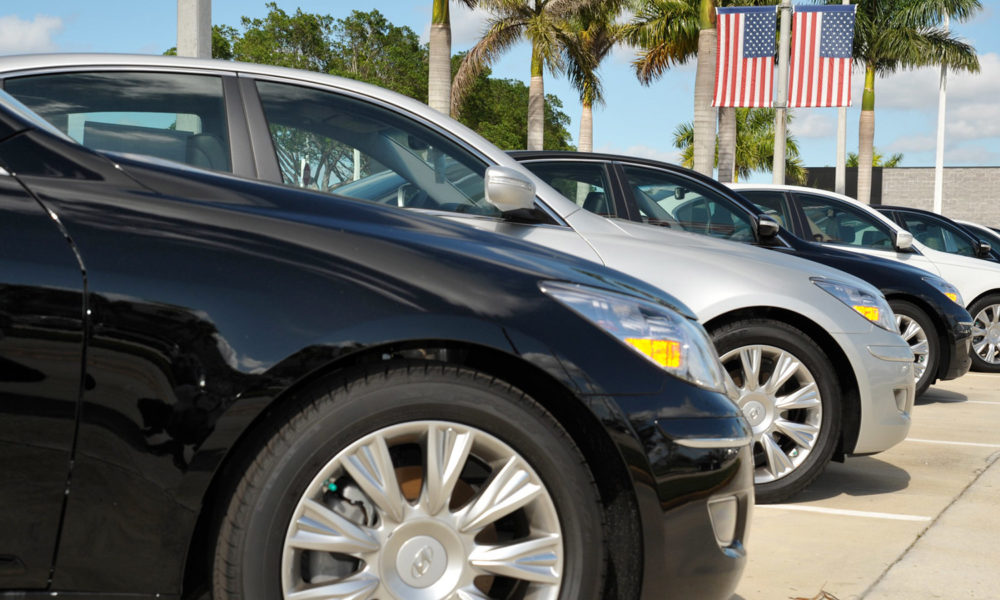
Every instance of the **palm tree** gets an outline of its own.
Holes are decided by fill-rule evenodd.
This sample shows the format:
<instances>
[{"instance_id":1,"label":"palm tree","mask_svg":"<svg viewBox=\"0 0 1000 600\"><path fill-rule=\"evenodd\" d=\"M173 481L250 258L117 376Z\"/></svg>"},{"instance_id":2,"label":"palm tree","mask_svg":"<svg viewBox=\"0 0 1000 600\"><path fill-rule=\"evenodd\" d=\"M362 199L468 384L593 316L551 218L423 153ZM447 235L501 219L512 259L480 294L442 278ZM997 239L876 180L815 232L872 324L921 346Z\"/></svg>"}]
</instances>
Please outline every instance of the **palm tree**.
<instances>
[{"instance_id":1,"label":"palm tree","mask_svg":"<svg viewBox=\"0 0 1000 600\"><path fill-rule=\"evenodd\" d=\"M734 168L730 180L745 179L755 172L770 172L773 166L775 109L762 108L735 108L733 112L736 129L734 160ZM800 157L796 139L789 134L786 144L786 180L804 184L807 172ZM681 165L691 168L694 158L694 134L692 124L688 122L677 126L674 133L674 146L681 150ZM791 116L786 116L787 122L791 123Z\"/></svg>"},{"instance_id":2,"label":"palm tree","mask_svg":"<svg viewBox=\"0 0 1000 600\"><path fill-rule=\"evenodd\" d=\"M695 82L694 127L694 169L709 176L713 173L714 160L712 149L716 144L714 111L711 104L714 88L717 46L717 32L715 28L715 0L640 0L635 17L623 34L624 39L641 50L633 65L640 82L646 85L658 78L671 66L684 63L692 57L697 56L698 63ZM719 135L723 142L718 146L719 181L728 181L735 159L735 113L733 108L720 108L719 113ZM775 0L723 0L718 4L730 6L761 5L775 4Z\"/></svg>"},{"instance_id":3,"label":"palm tree","mask_svg":"<svg viewBox=\"0 0 1000 600\"><path fill-rule=\"evenodd\" d=\"M859 121L859 144L858 201L870 202L874 133L875 78L901 69L943 64L952 69L978 72L980 63L972 46L938 27L945 14L956 20L965 20L983 7L979 0L858 0L855 29L853 56L854 63L864 67L865 75L861 115ZM825 0L831 4L840 4L840 0Z\"/></svg>"},{"instance_id":4,"label":"palm tree","mask_svg":"<svg viewBox=\"0 0 1000 600\"><path fill-rule=\"evenodd\" d=\"M873 149L872 167L878 167L891 168L899 166L903 159L903 153L894 153L887 158L881 153L877 149ZM857 153L851 152L847 154L846 163L846 167L850 167L855 168L859 166L859 158Z\"/></svg>"},{"instance_id":5,"label":"palm tree","mask_svg":"<svg viewBox=\"0 0 1000 600\"><path fill-rule=\"evenodd\" d=\"M455 77L451 102L452 112L457 114L463 98L482 69L490 65L503 53L523 38L531 42L531 76L529 88L528 133L527 146L529 150L543 148L544 90L543 72L547 67L551 74L564 71L564 54L568 46L573 44L568 28L570 19L598 4L601 0L480 0L478 4L493 13L483 37L466 55Z\"/></svg>"},{"instance_id":6,"label":"palm tree","mask_svg":"<svg viewBox=\"0 0 1000 600\"><path fill-rule=\"evenodd\" d=\"M449 0L433 0L432 13L429 41L428 105L444 114L450 113L451 80L451 36ZM459 0L464 4L471 8L475 6L477 0Z\"/></svg>"},{"instance_id":7,"label":"palm tree","mask_svg":"<svg viewBox=\"0 0 1000 600\"><path fill-rule=\"evenodd\" d=\"M608 0L570 20L569 32L573 43L566 47L566 60L569 80L579 92L582 109L578 147L581 152L593 152L593 106L604 102L602 86L597 70L602 62L611 52L619 41L622 29L615 21L625 3L624 0Z\"/></svg>"}]
</instances>

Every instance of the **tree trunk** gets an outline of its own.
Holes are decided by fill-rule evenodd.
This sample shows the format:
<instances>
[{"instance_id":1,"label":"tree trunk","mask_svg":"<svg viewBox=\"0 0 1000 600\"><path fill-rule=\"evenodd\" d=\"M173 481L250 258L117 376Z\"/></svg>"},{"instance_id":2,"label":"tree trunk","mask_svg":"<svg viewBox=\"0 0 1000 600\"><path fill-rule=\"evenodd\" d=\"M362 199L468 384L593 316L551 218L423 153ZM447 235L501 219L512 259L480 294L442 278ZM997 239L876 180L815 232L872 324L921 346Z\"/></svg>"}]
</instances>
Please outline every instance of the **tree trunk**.
<instances>
[{"instance_id":1,"label":"tree trunk","mask_svg":"<svg viewBox=\"0 0 1000 600\"><path fill-rule=\"evenodd\" d=\"M725 183L734 181L736 165L735 158L737 135L736 108L731 107L724 107L719 109L718 161L718 181Z\"/></svg>"},{"instance_id":2,"label":"tree trunk","mask_svg":"<svg viewBox=\"0 0 1000 600\"><path fill-rule=\"evenodd\" d=\"M533 48L531 68L531 76L529 90L528 118L527 129L527 150L544 150L544 93L543 70L543 61L538 50Z\"/></svg>"},{"instance_id":3,"label":"tree trunk","mask_svg":"<svg viewBox=\"0 0 1000 600\"><path fill-rule=\"evenodd\" d=\"M593 152L593 115L591 103L584 102L582 108L582 112L580 125L579 142L578 150L582 152Z\"/></svg>"},{"instance_id":4,"label":"tree trunk","mask_svg":"<svg viewBox=\"0 0 1000 600\"><path fill-rule=\"evenodd\" d=\"M865 80L862 102L862 109L859 122L858 178L857 199L864 203L870 203L871 193L874 139L874 70L870 67L866 67Z\"/></svg>"},{"instance_id":5,"label":"tree trunk","mask_svg":"<svg viewBox=\"0 0 1000 600\"><path fill-rule=\"evenodd\" d=\"M717 48L717 30L713 27L699 31L698 53L695 88L694 117L694 149L693 164L694 170L711 177L715 161L716 127L715 109L711 105L713 94Z\"/></svg>"},{"instance_id":6,"label":"tree trunk","mask_svg":"<svg viewBox=\"0 0 1000 600\"><path fill-rule=\"evenodd\" d=\"M450 113L451 77L451 36L448 0L434 0L432 13L432 22L430 30L429 47L428 103L430 107L446 115Z\"/></svg>"}]
</instances>

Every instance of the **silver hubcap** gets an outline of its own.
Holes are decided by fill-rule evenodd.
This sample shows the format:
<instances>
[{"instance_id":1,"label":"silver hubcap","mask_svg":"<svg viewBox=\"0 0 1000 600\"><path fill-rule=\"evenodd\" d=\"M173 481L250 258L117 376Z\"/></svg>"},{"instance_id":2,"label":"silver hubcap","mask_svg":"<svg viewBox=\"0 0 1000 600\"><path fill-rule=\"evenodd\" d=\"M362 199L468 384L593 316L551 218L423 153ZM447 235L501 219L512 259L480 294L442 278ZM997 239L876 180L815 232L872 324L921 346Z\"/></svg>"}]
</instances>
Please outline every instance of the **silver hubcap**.
<instances>
[{"instance_id":1,"label":"silver hubcap","mask_svg":"<svg viewBox=\"0 0 1000 600\"><path fill-rule=\"evenodd\" d=\"M897 326L901 336L909 345L914 355L914 374L915 380L919 382L927 369L930 359L930 351L928 339L926 333L915 320L907 316L897 314L896 317Z\"/></svg>"},{"instance_id":2,"label":"silver hubcap","mask_svg":"<svg viewBox=\"0 0 1000 600\"><path fill-rule=\"evenodd\" d=\"M464 600L507 597L515 582L521 582L522 598L552 600L558 596L563 572L563 546L558 516L549 493L533 468L507 444L482 430L451 422L423 421L396 425L375 431L342 450L322 468L298 502L284 542L282 561L282 584L286 600L361 600L365 599Z\"/></svg>"},{"instance_id":3,"label":"silver hubcap","mask_svg":"<svg viewBox=\"0 0 1000 600\"><path fill-rule=\"evenodd\" d=\"M974 352L984 361L991 364L1000 364L1000 305L995 304L984 307L974 318L972 343Z\"/></svg>"},{"instance_id":4,"label":"silver hubcap","mask_svg":"<svg viewBox=\"0 0 1000 600\"><path fill-rule=\"evenodd\" d=\"M755 484L767 483L785 477L802 464L814 447L819 436L822 417L822 404L818 386L812 374L795 356L779 348L766 345L753 345L735 349L724 354L721 359L729 376L726 383L730 396L735 398L752 428L754 440Z\"/></svg>"}]
</instances>

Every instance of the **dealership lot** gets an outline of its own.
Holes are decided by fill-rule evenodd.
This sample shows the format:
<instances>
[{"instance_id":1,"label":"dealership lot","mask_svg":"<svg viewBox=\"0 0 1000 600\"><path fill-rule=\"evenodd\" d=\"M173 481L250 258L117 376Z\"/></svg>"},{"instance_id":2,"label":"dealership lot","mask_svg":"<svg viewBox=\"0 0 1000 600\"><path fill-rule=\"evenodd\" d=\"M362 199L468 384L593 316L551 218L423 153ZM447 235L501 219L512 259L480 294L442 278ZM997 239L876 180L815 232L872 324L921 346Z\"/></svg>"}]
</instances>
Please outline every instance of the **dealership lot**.
<instances>
[{"instance_id":1,"label":"dealership lot","mask_svg":"<svg viewBox=\"0 0 1000 600\"><path fill-rule=\"evenodd\" d=\"M861 599L997 598L1000 593L1000 573L995 542L1000 536L1000 518L994 502L1000 489L1000 391L1000 374L971 373L957 380L937 383L916 404L912 428L907 440L885 453L831 464L815 483L786 504L756 507L749 541L749 563L734 599L752 600L823 597L822 591L840 600Z\"/></svg>"}]
</instances>

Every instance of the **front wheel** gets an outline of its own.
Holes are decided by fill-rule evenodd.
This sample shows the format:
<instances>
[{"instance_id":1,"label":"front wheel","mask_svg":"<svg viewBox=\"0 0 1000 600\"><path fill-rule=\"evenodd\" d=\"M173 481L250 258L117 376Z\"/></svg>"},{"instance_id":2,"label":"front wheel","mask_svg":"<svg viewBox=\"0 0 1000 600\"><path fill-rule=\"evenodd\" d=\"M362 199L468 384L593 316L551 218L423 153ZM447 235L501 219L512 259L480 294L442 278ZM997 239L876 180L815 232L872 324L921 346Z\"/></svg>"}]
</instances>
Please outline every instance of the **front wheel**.
<instances>
[{"instance_id":1,"label":"front wheel","mask_svg":"<svg viewBox=\"0 0 1000 600\"><path fill-rule=\"evenodd\" d=\"M969 306L969 312L973 318L973 331L971 356L973 370L984 372L1000 372L1000 295L992 295L983 297Z\"/></svg>"},{"instance_id":2,"label":"front wheel","mask_svg":"<svg viewBox=\"0 0 1000 600\"><path fill-rule=\"evenodd\" d=\"M261 433L229 502L217 541L213 583L215 599L457 599L600 599L605 563L604 527L596 488L586 463L566 431L541 406L515 388L475 371L432 363L414 363L361 374L346 381L317 386L299 402L271 418L271 430Z\"/></svg>"},{"instance_id":3,"label":"front wheel","mask_svg":"<svg viewBox=\"0 0 1000 600\"><path fill-rule=\"evenodd\" d=\"M828 463L836 446L840 431L840 388L827 356L807 335L786 323L764 319L752 319L727 324L713 331L712 336L724 367L729 376L727 383L730 395L735 397L753 431L755 499L760 503L778 502L795 494L815 479Z\"/></svg>"},{"instance_id":4,"label":"front wheel","mask_svg":"<svg viewBox=\"0 0 1000 600\"><path fill-rule=\"evenodd\" d=\"M896 323L901 336L908 344L914 355L914 374L916 386L916 396L922 395L931 384L936 381L940 358L940 344L932 322L923 310L909 302L894 299L889 303L896 317Z\"/></svg>"}]
</instances>

